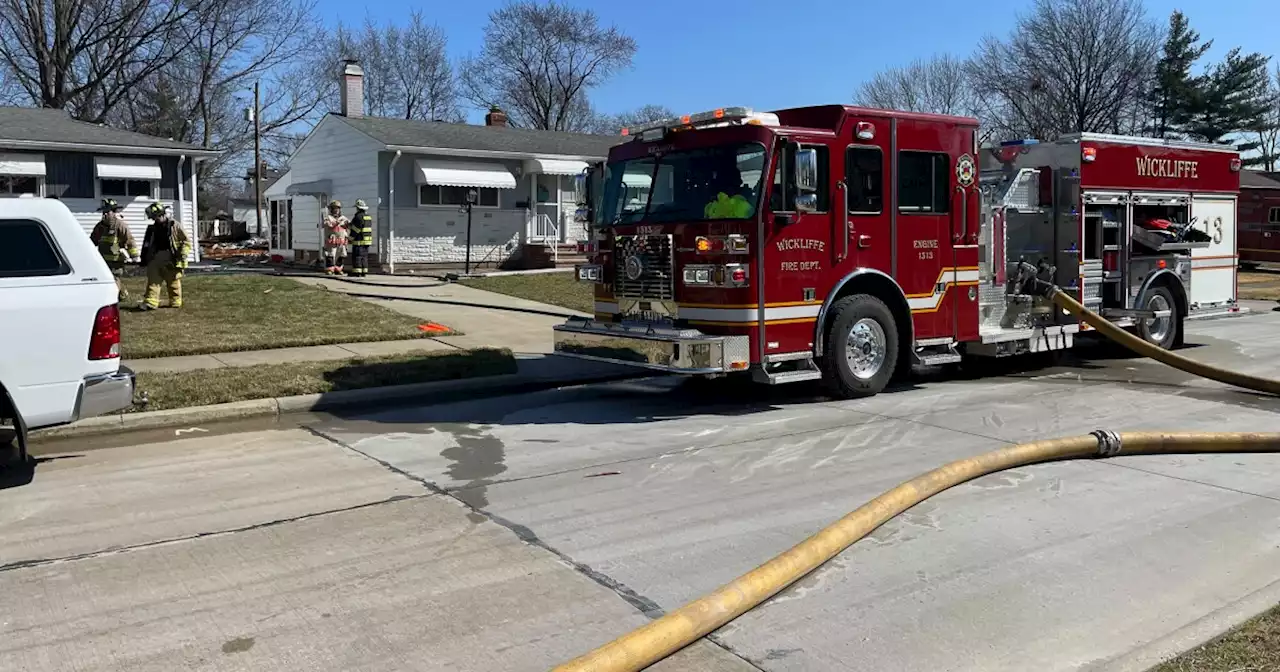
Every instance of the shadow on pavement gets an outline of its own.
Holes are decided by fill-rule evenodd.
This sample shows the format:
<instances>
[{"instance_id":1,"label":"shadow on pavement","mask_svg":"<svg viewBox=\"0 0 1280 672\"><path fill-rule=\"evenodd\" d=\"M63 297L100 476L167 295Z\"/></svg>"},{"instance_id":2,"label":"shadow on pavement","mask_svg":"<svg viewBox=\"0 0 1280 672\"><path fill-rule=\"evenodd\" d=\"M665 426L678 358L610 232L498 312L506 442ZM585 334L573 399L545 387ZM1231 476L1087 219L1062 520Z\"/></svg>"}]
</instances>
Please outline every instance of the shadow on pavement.
<instances>
[{"instance_id":1,"label":"shadow on pavement","mask_svg":"<svg viewBox=\"0 0 1280 672\"><path fill-rule=\"evenodd\" d=\"M56 457L46 457L30 458L20 463L10 463L0 464L0 491L20 487L31 484L35 478L35 473L39 465L56 460L77 458L81 455L61 455Z\"/></svg>"}]
</instances>

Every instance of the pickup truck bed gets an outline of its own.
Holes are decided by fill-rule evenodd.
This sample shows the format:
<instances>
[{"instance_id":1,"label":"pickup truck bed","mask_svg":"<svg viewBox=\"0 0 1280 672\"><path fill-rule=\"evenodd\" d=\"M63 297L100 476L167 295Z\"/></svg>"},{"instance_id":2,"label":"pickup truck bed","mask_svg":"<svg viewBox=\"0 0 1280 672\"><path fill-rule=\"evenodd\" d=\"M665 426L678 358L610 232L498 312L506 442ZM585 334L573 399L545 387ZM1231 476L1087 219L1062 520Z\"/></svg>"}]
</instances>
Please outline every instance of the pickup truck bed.
<instances>
[{"instance_id":1,"label":"pickup truck bed","mask_svg":"<svg viewBox=\"0 0 1280 672\"><path fill-rule=\"evenodd\" d=\"M0 249L0 425L7 424L16 437L20 454L25 460L25 437L28 430L69 423L83 418L121 410L133 404L134 375L120 364L120 326L117 290L110 270L65 204L53 199L0 199L0 240L7 241Z\"/></svg>"}]
</instances>

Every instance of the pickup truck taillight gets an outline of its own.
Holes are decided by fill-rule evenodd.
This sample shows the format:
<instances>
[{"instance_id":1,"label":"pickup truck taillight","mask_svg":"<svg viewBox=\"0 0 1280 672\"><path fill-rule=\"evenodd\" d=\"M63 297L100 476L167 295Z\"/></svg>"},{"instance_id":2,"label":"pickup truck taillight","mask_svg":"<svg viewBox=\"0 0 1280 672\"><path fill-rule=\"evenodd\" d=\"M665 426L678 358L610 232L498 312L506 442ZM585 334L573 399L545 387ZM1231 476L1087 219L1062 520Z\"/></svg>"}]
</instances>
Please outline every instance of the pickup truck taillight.
<instances>
[{"instance_id":1,"label":"pickup truck taillight","mask_svg":"<svg viewBox=\"0 0 1280 672\"><path fill-rule=\"evenodd\" d=\"M117 358L120 356L120 343L121 339L120 318L118 304L113 304L99 309L95 317L88 355L89 360L101 360Z\"/></svg>"}]
</instances>

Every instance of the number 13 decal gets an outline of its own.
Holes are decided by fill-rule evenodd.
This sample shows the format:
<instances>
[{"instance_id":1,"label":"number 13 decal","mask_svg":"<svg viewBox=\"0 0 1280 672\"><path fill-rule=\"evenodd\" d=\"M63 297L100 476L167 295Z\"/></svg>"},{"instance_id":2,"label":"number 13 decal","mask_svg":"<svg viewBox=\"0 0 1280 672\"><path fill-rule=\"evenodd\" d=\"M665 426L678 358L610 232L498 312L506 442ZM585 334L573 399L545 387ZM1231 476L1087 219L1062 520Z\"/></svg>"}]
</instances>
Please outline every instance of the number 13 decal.
<instances>
[{"instance_id":1,"label":"number 13 decal","mask_svg":"<svg viewBox=\"0 0 1280 672\"><path fill-rule=\"evenodd\" d=\"M1214 244L1220 244L1223 239L1223 221L1221 217L1218 217L1207 223L1207 233L1210 233L1213 239Z\"/></svg>"}]
</instances>

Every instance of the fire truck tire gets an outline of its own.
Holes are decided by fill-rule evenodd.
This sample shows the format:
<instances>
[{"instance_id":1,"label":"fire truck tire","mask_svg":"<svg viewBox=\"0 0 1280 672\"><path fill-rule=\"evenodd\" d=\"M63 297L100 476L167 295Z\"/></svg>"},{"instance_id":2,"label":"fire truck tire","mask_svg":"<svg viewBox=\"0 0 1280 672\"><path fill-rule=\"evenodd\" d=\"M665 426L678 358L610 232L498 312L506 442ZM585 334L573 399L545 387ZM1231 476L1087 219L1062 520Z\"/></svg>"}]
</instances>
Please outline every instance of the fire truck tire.
<instances>
[{"instance_id":1,"label":"fire truck tire","mask_svg":"<svg viewBox=\"0 0 1280 672\"><path fill-rule=\"evenodd\" d=\"M1178 312L1178 305L1169 289L1162 286L1152 287L1146 297L1143 309L1150 310L1170 310L1169 318L1147 319L1139 320L1136 329L1139 337L1152 344L1167 350L1172 350L1175 344L1179 330L1179 325L1182 316Z\"/></svg>"},{"instance_id":2,"label":"fire truck tire","mask_svg":"<svg viewBox=\"0 0 1280 672\"><path fill-rule=\"evenodd\" d=\"M834 304L829 328L826 333L822 367L824 383L832 393L843 398L857 398L875 395L884 389L894 374L898 359L899 337L897 325L890 310L883 301L871 295L857 294L840 299Z\"/></svg>"}]
</instances>

